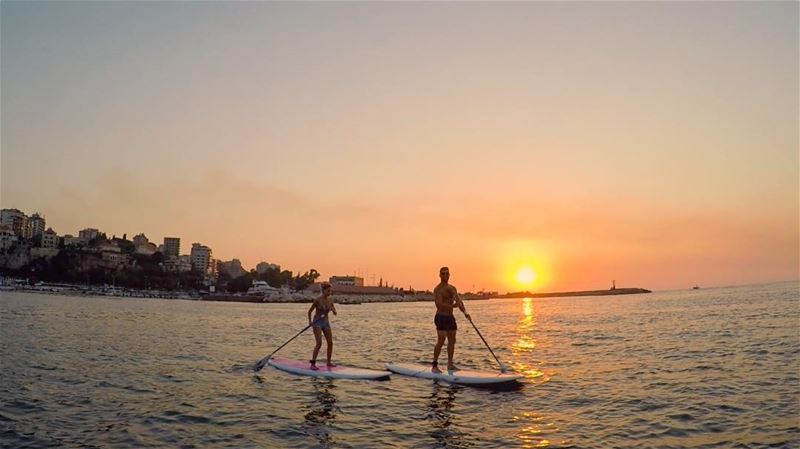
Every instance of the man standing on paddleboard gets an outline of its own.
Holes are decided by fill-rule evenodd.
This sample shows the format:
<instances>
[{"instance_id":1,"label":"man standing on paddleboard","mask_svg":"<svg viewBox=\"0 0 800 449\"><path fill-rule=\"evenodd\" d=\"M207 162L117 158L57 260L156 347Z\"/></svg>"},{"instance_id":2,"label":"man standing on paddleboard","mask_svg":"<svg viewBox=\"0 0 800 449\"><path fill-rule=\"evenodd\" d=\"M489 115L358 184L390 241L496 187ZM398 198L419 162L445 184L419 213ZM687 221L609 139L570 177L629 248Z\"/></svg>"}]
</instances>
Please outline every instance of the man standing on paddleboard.
<instances>
[{"instance_id":1,"label":"man standing on paddleboard","mask_svg":"<svg viewBox=\"0 0 800 449\"><path fill-rule=\"evenodd\" d=\"M457 326L453 312L454 307L458 307L469 320L470 316L466 311L463 303L457 292L456 288L448 283L450 275L448 266L440 268L440 277L441 281L434 289L434 299L437 310L434 319L437 331L437 342L434 349L432 365L432 371L439 373L441 371L438 367L438 360L445 338L447 339L448 371L454 371L458 369L453 363L454 350L456 338Z\"/></svg>"}]
</instances>

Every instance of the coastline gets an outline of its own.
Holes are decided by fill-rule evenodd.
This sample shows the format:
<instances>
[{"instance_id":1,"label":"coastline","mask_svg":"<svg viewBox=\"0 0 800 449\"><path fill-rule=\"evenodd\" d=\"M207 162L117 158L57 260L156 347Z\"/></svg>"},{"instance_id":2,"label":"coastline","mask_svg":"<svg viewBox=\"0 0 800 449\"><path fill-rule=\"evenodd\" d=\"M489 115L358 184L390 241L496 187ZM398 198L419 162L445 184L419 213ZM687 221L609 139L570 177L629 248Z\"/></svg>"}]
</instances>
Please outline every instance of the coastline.
<instances>
[{"instance_id":1,"label":"coastline","mask_svg":"<svg viewBox=\"0 0 800 449\"><path fill-rule=\"evenodd\" d=\"M311 303L318 293L308 292L285 292L267 296L224 294L201 294L186 292L149 291L139 290L124 290L112 288L91 288L75 286L64 287L32 287L5 289L1 290L26 293L56 295L61 296L130 298L229 302L256 303ZM536 293L520 292L494 296L463 295L462 299L466 301L513 298L546 298L555 297L623 295L651 293L650 290L639 288L619 288L610 290ZM425 293L405 294L333 294L332 296L337 304L352 305L367 303L408 302L418 302L433 301L433 295Z\"/></svg>"},{"instance_id":2,"label":"coastline","mask_svg":"<svg viewBox=\"0 0 800 449\"><path fill-rule=\"evenodd\" d=\"M497 296L500 298L540 298L559 297L582 296L603 296L624 295L637 294L652 293L651 290L640 288L614 288L616 289L585 291L559 292L538 293L520 292Z\"/></svg>"}]
</instances>

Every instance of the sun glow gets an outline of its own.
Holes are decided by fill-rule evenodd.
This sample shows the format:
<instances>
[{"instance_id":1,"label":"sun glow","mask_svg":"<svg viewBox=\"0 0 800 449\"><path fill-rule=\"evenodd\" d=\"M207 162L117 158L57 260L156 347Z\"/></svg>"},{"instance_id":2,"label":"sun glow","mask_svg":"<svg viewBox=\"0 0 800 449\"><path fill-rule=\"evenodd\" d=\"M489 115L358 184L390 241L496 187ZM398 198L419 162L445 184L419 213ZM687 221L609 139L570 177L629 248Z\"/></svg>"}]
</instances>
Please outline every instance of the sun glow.
<instances>
[{"instance_id":1,"label":"sun glow","mask_svg":"<svg viewBox=\"0 0 800 449\"><path fill-rule=\"evenodd\" d=\"M531 267L527 266L523 266L518 269L516 273L515 277L517 281L521 286L526 287L532 286L537 277L536 273Z\"/></svg>"},{"instance_id":2,"label":"sun glow","mask_svg":"<svg viewBox=\"0 0 800 449\"><path fill-rule=\"evenodd\" d=\"M496 260L497 265L496 280L510 292L528 291L532 292L537 290L546 289L553 280L553 260L550 249L545 243L523 240L511 240L497 247Z\"/></svg>"}]
</instances>

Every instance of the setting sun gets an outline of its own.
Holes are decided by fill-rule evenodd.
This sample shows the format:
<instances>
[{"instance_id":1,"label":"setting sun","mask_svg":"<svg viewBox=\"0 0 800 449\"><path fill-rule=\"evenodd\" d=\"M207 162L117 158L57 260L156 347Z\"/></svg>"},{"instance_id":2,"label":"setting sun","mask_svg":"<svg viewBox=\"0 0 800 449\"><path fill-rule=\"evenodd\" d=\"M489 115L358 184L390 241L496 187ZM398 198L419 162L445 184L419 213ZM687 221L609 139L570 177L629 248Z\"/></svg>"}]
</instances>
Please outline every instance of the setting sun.
<instances>
[{"instance_id":1,"label":"setting sun","mask_svg":"<svg viewBox=\"0 0 800 449\"><path fill-rule=\"evenodd\" d=\"M518 269L515 276L518 283L523 286L528 286L532 285L535 280L537 276L535 271L531 267L525 266Z\"/></svg>"}]
</instances>

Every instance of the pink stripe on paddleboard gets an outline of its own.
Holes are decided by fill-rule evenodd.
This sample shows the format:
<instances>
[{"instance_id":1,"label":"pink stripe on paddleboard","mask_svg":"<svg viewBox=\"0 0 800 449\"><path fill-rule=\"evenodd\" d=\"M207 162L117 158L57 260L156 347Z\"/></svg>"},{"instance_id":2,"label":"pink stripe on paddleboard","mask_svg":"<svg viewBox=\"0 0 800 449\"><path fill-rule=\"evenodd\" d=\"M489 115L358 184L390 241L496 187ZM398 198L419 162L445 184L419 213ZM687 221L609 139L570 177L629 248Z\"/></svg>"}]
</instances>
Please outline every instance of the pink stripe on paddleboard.
<instances>
[{"instance_id":1,"label":"pink stripe on paddleboard","mask_svg":"<svg viewBox=\"0 0 800 449\"><path fill-rule=\"evenodd\" d=\"M311 365L310 362L283 358L277 357L272 358L273 363L287 367L302 369L311 369ZM340 371L346 368L338 366L330 367L326 365L324 361L318 361L317 364L318 371L331 372L335 372Z\"/></svg>"}]
</instances>

